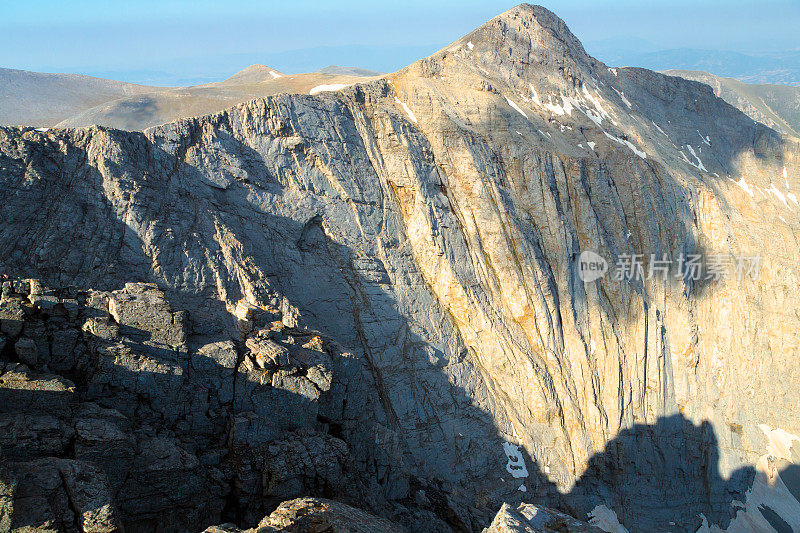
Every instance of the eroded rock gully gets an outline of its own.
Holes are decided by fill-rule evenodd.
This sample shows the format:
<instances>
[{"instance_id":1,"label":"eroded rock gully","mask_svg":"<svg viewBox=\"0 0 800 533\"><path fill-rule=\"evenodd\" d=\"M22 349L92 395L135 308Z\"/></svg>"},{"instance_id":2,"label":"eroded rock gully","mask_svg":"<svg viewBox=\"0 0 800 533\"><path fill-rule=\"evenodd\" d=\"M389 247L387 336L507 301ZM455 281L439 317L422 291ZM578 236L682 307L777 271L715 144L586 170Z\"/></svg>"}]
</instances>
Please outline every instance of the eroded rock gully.
<instances>
[{"instance_id":1,"label":"eroded rock gully","mask_svg":"<svg viewBox=\"0 0 800 533\"><path fill-rule=\"evenodd\" d=\"M50 130L0 128L0 262L3 272L3 409L4 438L0 523L13 528L32 505L43 513L31 526L67 529L195 530L225 522L253 528L282 501L302 496L332 498L416 531L482 530L506 502L500 522L552 516L554 527L569 527L559 512L609 531L695 531L699 528L745 529L800 528L796 467L799 455L797 314L800 144L750 119L716 97L705 85L634 68L613 69L588 56L560 19L542 8L522 4L430 57L379 80L317 95L279 95L137 133L97 128ZM745 275L620 278L610 275L585 284L578 275L578 256L590 249L612 264L629 254L670 258L761 257L761 268ZM346 514L350 510L300 500L285 507Z\"/></svg>"}]
</instances>

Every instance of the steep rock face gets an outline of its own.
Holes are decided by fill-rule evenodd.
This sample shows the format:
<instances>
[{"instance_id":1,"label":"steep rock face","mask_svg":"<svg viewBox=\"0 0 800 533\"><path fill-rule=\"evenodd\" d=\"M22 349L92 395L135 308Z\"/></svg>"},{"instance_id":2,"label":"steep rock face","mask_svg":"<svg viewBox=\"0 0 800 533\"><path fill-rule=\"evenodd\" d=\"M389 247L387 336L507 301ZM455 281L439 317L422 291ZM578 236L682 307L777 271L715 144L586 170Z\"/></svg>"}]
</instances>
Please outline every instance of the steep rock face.
<instances>
[{"instance_id":1,"label":"steep rock face","mask_svg":"<svg viewBox=\"0 0 800 533\"><path fill-rule=\"evenodd\" d=\"M229 413L193 428L194 399L159 392L150 408L188 434L219 435L222 421L245 431L247 446L280 449L288 431L314 426L343 442L314 441L326 465L336 465L347 452L370 487L365 506L412 523L424 516L464 530L484 528L501 502L535 498L585 519L601 506L631 529L695 531L701 524L770 526L766 505L793 527L800 527L795 487L778 480L796 459L798 355L796 299L798 253L800 146L723 103L704 85L639 69L611 69L589 57L561 20L542 8L522 5L496 18L451 46L384 79L314 96L280 95L244 104L221 113L133 133L97 128L40 132L0 128L0 266L8 275L43 278L48 284L114 291L131 281L156 283L175 310L188 310L192 330L182 338L177 329L139 343L146 354L158 348L201 365L233 360L237 345L253 363L220 367L250 376L259 367L293 360L288 343L252 314L279 313L284 327L319 330L339 343L342 349L318 352L296 374L256 373L224 401ZM760 255L761 269L698 281L671 271L669 278L580 280L578 257L589 249L611 263L638 253L647 272L652 254L674 260L697 253L705 263ZM277 477L258 475L272 462L236 453L235 445L226 451L238 472L230 501L247 510L254 494L270 495L272 478L282 480L274 497L293 479L312 478L311 487L340 487L337 468L317 473L314 461L298 460ZM202 390L227 379L187 371L183 380ZM141 393L135 369L119 380L123 395ZM167 392L178 373L174 364L162 374ZM256 385L264 378L272 385L266 393Z\"/></svg>"}]
</instances>

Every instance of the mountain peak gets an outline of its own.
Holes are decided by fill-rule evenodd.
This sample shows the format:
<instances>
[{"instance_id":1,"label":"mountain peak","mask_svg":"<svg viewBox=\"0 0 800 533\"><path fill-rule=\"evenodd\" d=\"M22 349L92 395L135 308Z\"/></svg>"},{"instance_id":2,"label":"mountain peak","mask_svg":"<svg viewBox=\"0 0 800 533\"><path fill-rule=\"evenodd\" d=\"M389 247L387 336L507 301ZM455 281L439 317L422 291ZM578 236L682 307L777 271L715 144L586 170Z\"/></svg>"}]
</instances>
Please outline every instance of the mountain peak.
<instances>
[{"instance_id":1,"label":"mountain peak","mask_svg":"<svg viewBox=\"0 0 800 533\"><path fill-rule=\"evenodd\" d=\"M522 56L539 55L543 52L562 54L577 60L582 60L588 57L582 45L563 20L549 10L541 6L523 3L493 18L464 38L476 46L480 43L498 50L507 51L510 56Z\"/></svg>"},{"instance_id":2,"label":"mountain peak","mask_svg":"<svg viewBox=\"0 0 800 533\"><path fill-rule=\"evenodd\" d=\"M284 74L263 64L254 64L238 72L229 78L224 81L226 82L251 83L273 80L282 77Z\"/></svg>"},{"instance_id":3,"label":"mountain peak","mask_svg":"<svg viewBox=\"0 0 800 533\"><path fill-rule=\"evenodd\" d=\"M488 21L470 33L433 55L414 64L408 71L426 77L445 77L457 83L475 84L496 89L513 87L516 92L529 91L529 83L561 93L573 90L587 80L603 76L605 71L604 65L587 54L583 46L563 20L547 9L539 5L521 4Z\"/></svg>"}]
</instances>

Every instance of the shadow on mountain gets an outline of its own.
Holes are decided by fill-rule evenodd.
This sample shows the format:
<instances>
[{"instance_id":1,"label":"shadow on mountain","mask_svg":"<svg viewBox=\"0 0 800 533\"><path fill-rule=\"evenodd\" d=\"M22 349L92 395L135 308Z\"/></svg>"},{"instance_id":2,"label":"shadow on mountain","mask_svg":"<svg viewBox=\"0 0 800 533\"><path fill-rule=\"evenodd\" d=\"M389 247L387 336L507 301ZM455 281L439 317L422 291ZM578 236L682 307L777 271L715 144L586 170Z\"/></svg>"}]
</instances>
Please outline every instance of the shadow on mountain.
<instances>
[{"instance_id":1,"label":"shadow on mountain","mask_svg":"<svg viewBox=\"0 0 800 533\"><path fill-rule=\"evenodd\" d=\"M727 527L737 510L735 502L745 502L745 492L752 486L756 470L749 466L737 469L727 479L719 471L720 453L713 427L706 420L697 427L680 414L659 419L655 425L638 424L622 431L607 444L604 451L593 456L586 471L582 474L571 492L565 496L566 502L585 517L596 505L605 505L615 511L621 523L633 531L696 531L702 523L701 515L722 528Z\"/></svg>"}]
</instances>

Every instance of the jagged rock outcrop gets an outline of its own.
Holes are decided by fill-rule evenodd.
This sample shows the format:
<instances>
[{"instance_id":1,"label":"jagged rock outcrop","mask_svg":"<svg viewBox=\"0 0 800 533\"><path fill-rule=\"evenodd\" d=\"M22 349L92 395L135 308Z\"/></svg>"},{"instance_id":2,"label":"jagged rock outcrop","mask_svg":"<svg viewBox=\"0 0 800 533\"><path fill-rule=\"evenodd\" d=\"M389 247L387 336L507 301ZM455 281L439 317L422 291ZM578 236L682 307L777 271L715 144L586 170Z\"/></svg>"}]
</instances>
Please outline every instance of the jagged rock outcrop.
<instances>
[{"instance_id":1,"label":"jagged rock outcrop","mask_svg":"<svg viewBox=\"0 0 800 533\"><path fill-rule=\"evenodd\" d=\"M528 504L521 504L516 508L504 504L488 528L483 533L547 533L551 532L572 533L600 533L604 530L585 522L581 522L570 516L551 509L541 508Z\"/></svg>"},{"instance_id":2,"label":"jagged rock outcrop","mask_svg":"<svg viewBox=\"0 0 800 533\"><path fill-rule=\"evenodd\" d=\"M403 529L382 518L371 515L361 510L339 502L318 498L300 498L280 504L276 510L262 520L257 527L243 531L232 525L215 526L206 529L204 533L270 533L280 531L294 533L329 532L334 533L371 533L376 532L401 533Z\"/></svg>"},{"instance_id":3,"label":"jagged rock outcrop","mask_svg":"<svg viewBox=\"0 0 800 533\"><path fill-rule=\"evenodd\" d=\"M227 521L250 527L282 499L310 495L341 499L415 530L482 530L504 502L535 501L584 521L600 507L630 530L693 531L702 526L800 527L800 508L791 470L797 463L797 334L799 146L721 101L704 85L639 69L612 69L589 57L561 20L543 8L522 4L430 57L378 80L316 95L279 95L137 133L97 128L54 130L0 128L0 267L6 275L1 320L6 364L25 364L66 413L25 437L37 455L78 460L62 443L78 432L75 409L86 403L117 410L107 424L130 425L107 444L110 464L126 465L114 500L126 529L196 527ZM578 259L590 250L612 266L636 253L646 272L658 272L656 258L677 262L695 253L706 270L701 278L672 270L667 277L607 275L584 283ZM740 256L760 256L761 269L734 270ZM49 402L15 385L1 392ZM132 459L120 456L125 437L137 443ZM726 275L708 276L716 260L732 267ZM26 291L18 278L41 278Z\"/></svg>"}]
</instances>

